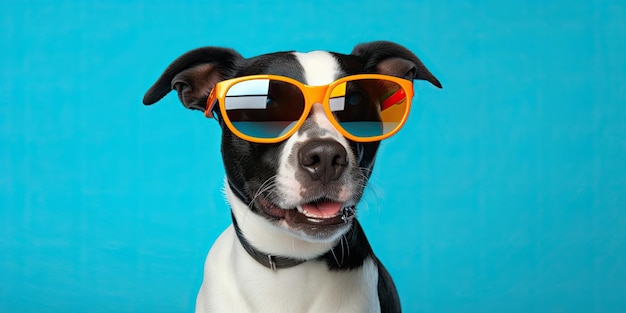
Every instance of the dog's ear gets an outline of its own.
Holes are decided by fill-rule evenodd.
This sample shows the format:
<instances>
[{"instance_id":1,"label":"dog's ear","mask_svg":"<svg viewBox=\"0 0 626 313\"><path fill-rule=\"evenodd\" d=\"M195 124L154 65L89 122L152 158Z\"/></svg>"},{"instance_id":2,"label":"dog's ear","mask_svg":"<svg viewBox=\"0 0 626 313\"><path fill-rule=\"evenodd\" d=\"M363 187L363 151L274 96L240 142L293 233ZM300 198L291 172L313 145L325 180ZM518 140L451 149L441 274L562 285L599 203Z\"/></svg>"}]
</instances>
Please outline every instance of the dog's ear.
<instances>
[{"instance_id":1,"label":"dog's ear","mask_svg":"<svg viewBox=\"0 0 626 313\"><path fill-rule=\"evenodd\" d=\"M173 89L178 92L178 96L183 105L190 109L201 110L205 110L205 102L212 88L220 81L231 75L235 68L237 61L243 59L236 51L230 49L214 47L204 47L187 52L175 60L170 64L159 78L145 94L143 100L144 105L150 105L157 102Z\"/></svg>"},{"instance_id":2,"label":"dog's ear","mask_svg":"<svg viewBox=\"0 0 626 313\"><path fill-rule=\"evenodd\" d=\"M352 54L361 58L364 62L367 71L399 77L411 80L416 79L425 80L442 89L441 83L438 80L423 64L413 53L404 47L394 43L385 41L377 41L358 45L353 49Z\"/></svg>"}]
</instances>

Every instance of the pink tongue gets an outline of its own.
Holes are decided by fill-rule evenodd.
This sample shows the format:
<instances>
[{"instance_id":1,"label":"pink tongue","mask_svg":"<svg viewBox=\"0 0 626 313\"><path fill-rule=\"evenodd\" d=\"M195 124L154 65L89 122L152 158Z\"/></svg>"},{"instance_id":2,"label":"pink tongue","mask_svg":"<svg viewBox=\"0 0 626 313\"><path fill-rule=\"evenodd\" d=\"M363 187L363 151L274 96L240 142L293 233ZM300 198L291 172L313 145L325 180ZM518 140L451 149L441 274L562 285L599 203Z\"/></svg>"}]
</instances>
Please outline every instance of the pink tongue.
<instances>
[{"instance_id":1,"label":"pink tongue","mask_svg":"<svg viewBox=\"0 0 626 313\"><path fill-rule=\"evenodd\" d=\"M302 204L303 209L309 212L314 215L324 217L332 217L337 215L341 209L342 205L338 202L321 202L323 203L311 204Z\"/></svg>"}]
</instances>

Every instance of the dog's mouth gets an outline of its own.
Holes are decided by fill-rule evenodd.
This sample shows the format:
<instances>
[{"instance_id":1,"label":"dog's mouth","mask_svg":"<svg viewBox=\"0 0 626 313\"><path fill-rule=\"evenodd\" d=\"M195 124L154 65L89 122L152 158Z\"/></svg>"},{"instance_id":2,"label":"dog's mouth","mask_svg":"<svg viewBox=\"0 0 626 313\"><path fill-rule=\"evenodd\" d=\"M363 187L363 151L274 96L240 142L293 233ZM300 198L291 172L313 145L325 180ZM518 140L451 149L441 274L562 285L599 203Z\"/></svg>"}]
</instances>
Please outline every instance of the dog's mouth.
<instances>
[{"instance_id":1,"label":"dog's mouth","mask_svg":"<svg viewBox=\"0 0 626 313\"><path fill-rule=\"evenodd\" d=\"M331 226L344 224L350 222L355 216L355 207L326 198L321 198L314 201L305 203L298 205L294 208L288 209L281 208L264 198L260 197L257 201L258 206L264 213L273 218L278 219L284 219L287 223L312 225L319 226Z\"/></svg>"}]
</instances>

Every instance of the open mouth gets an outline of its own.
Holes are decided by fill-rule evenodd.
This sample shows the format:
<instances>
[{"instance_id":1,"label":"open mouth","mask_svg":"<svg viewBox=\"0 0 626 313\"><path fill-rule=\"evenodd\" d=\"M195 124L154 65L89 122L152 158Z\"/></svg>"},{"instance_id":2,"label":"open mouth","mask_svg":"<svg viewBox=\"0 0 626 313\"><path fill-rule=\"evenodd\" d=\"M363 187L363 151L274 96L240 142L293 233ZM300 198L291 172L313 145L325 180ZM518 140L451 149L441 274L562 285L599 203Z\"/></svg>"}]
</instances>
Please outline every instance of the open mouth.
<instances>
[{"instance_id":1,"label":"open mouth","mask_svg":"<svg viewBox=\"0 0 626 313\"><path fill-rule=\"evenodd\" d=\"M330 199L323 198L310 202L301 204L291 209L283 209L263 198L257 200L258 207L260 207L265 214L278 219L284 219L288 222L298 224L304 224L322 226L338 225L347 223L353 219L355 215L355 211L354 206L345 205L344 203L334 201Z\"/></svg>"}]
</instances>

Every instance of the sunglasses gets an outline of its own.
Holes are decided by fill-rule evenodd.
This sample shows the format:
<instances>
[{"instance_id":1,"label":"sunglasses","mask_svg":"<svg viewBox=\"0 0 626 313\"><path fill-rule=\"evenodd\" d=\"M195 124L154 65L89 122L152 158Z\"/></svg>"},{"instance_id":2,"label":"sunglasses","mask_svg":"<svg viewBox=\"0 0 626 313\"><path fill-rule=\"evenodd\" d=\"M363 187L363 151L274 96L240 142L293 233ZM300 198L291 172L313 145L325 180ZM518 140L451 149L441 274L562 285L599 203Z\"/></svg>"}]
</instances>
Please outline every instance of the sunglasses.
<instances>
[{"instance_id":1,"label":"sunglasses","mask_svg":"<svg viewBox=\"0 0 626 313\"><path fill-rule=\"evenodd\" d=\"M318 86L309 86L288 77L272 75L257 75L240 77L219 82L212 90L207 100L205 116L212 117L215 104L219 102L221 117L231 131L237 136L247 141L259 143L275 143L285 140L296 132L303 124L315 103L320 103L333 126L345 137L355 142L369 142L382 140L396 133L406 121L413 95L413 86L412 81L380 74L361 74L341 78L328 85Z\"/></svg>"}]
</instances>

